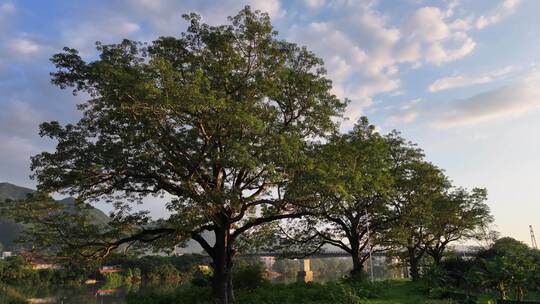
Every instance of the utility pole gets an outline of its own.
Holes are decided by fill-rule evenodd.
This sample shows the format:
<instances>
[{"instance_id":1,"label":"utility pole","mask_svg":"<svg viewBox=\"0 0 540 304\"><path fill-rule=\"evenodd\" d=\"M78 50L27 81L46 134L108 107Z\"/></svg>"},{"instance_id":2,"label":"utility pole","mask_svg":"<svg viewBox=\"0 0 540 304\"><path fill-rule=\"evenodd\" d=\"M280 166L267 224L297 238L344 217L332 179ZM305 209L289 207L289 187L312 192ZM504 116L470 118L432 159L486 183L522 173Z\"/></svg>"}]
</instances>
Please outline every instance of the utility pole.
<instances>
[{"instance_id":1,"label":"utility pole","mask_svg":"<svg viewBox=\"0 0 540 304\"><path fill-rule=\"evenodd\" d=\"M369 215L366 208L365 210L366 220L367 234L369 250L370 271L371 278L371 282L374 282L373 261L372 258L372 249L370 237L369 219Z\"/></svg>"},{"instance_id":2,"label":"utility pole","mask_svg":"<svg viewBox=\"0 0 540 304\"><path fill-rule=\"evenodd\" d=\"M532 248L537 249L538 249L537 243L535 237L532 225L529 225L530 230L531 240Z\"/></svg>"}]
</instances>

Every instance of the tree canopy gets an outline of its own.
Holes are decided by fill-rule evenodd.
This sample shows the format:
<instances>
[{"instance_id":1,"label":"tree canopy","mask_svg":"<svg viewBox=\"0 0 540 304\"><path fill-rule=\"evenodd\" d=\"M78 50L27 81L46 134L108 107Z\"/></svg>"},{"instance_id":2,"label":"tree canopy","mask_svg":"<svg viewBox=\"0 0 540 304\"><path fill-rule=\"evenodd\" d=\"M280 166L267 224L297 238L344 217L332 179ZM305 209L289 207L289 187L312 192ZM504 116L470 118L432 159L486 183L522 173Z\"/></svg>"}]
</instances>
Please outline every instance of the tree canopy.
<instances>
[{"instance_id":1,"label":"tree canopy","mask_svg":"<svg viewBox=\"0 0 540 304\"><path fill-rule=\"evenodd\" d=\"M296 229L305 242L333 245L350 254L353 260L353 273L358 274L363 271L362 266L375 244L381 244L384 236L381 232L385 230L392 219L388 203L391 196L393 180L390 174L389 150L383 138L368 121L364 116L358 122L351 131L345 134L333 136L327 143L313 148L310 166L297 175L298 180L291 184L296 188L290 190L291 196L314 197L315 202L310 205L315 209L298 225L304 226Z\"/></svg>"},{"instance_id":2,"label":"tree canopy","mask_svg":"<svg viewBox=\"0 0 540 304\"><path fill-rule=\"evenodd\" d=\"M55 152L44 152L32 158L32 168L40 191L68 193L82 201L104 199L114 203L115 209L110 227L136 229L116 233L125 237L113 240L104 234L101 240L90 243L83 239L70 241L95 248L96 252L107 253L121 245L139 241L163 241L170 246L188 238L196 240L212 258L215 276L214 294L219 304L233 301L230 273L237 238L254 227L271 221L302 215L283 195L271 195L276 192L285 191L294 168L302 165L307 140L324 137L337 130L334 119L342 113L345 103L331 93L332 83L325 76L322 60L305 48L278 39L267 15L247 7L229 19L230 24L219 26L205 25L197 14L185 15L190 27L178 37L162 37L148 44L127 40L111 45L97 44L99 58L90 62L83 60L77 50L69 48L51 58L58 70L52 74L52 82L62 88L72 87L75 94L82 93L89 98L79 106L83 116L77 123L64 126L55 121L41 124L40 134L58 141ZM147 212L132 213L130 205L148 195L163 196L171 217L149 226ZM216 241L213 245L202 237L202 231L213 231Z\"/></svg>"}]
</instances>

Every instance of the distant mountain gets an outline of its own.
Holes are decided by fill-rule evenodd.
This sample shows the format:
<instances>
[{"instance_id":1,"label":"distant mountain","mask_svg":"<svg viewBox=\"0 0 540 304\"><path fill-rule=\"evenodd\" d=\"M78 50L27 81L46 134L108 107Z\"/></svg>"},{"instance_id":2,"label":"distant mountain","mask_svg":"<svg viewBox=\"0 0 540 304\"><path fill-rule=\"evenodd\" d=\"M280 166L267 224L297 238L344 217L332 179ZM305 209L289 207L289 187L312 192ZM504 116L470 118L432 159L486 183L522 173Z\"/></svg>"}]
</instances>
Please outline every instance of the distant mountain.
<instances>
[{"instance_id":1,"label":"distant mountain","mask_svg":"<svg viewBox=\"0 0 540 304\"><path fill-rule=\"evenodd\" d=\"M9 249L13 247L14 241L24 229L23 225L16 223L9 219L0 217L0 244L3 245L4 249ZM0 205L7 200L22 200L35 191L31 189L7 183L0 183ZM110 218L100 210L96 208L92 208L88 211L96 224L104 224L109 222ZM58 201L69 206L74 206L75 199L70 197Z\"/></svg>"},{"instance_id":2,"label":"distant mountain","mask_svg":"<svg viewBox=\"0 0 540 304\"><path fill-rule=\"evenodd\" d=\"M15 200L21 200L25 199L28 195L34 192L34 190L27 188L18 186L8 183L0 183L0 202L2 202L8 199Z\"/></svg>"}]
</instances>

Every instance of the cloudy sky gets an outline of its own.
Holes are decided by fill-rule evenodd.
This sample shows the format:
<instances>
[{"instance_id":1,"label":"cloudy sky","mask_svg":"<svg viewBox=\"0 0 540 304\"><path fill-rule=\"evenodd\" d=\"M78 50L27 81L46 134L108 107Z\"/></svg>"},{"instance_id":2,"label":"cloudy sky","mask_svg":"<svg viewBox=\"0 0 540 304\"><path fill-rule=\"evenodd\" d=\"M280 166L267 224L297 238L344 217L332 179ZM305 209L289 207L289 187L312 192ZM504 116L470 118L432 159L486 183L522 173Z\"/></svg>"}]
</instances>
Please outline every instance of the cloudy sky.
<instances>
[{"instance_id":1,"label":"cloudy sky","mask_svg":"<svg viewBox=\"0 0 540 304\"><path fill-rule=\"evenodd\" d=\"M498 231L529 243L528 224L534 225L540 233L540 108L540 23L538 16L540 1L532 0L307 0L290 1L270 0L222 1L192 0L42 1L38 0L0 1L0 180L27 186L35 186L29 178L29 156L52 147L51 143L37 136L37 124L46 120L75 121L79 116L74 106L81 100L49 84L49 73L53 68L47 59L64 46L77 47L86 58L95 56L94 41L112 43L127 38L149 41L161 35L177 35L187 27L180 15L189 12L199 12L207 23L221 24L246 4L269 13L281 37L306 46L324 59L336 94L353 100L346 114L351 119L342 126L345 131L359 115L367 115L383 133L396 128L425 150L430 160L445 169L456 185L487 187ZM152 207L156 216L161 214L157 205Z\"/></svg>"}]
</instances>

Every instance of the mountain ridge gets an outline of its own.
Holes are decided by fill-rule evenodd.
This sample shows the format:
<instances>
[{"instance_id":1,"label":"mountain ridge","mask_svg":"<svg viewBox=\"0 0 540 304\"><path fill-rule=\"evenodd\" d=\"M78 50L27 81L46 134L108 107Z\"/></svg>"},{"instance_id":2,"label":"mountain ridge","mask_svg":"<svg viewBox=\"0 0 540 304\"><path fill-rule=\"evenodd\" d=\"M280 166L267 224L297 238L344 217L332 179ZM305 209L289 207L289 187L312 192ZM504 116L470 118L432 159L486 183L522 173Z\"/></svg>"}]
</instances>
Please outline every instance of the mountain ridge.
<instances>
[{"instance_id":1,"label":"mountain ridge","mask_svg":"<svg viewBox=\"0 0 540 304\"><path fill-rule=\"evenodd\" d=\"M14 241L24 230L24 226L0 215L0 250L6 250L13 249ZM35 192L35 190L6 182L0 182L0 205L7 200L11 200L15 201L25 199L31 194ZM97 208L91 207L88 212L96 224L106 224L110 219L104 212ZM69 206L75 204L75 200L72 196L58 201Z\"/></svg>"}]
</instances>

